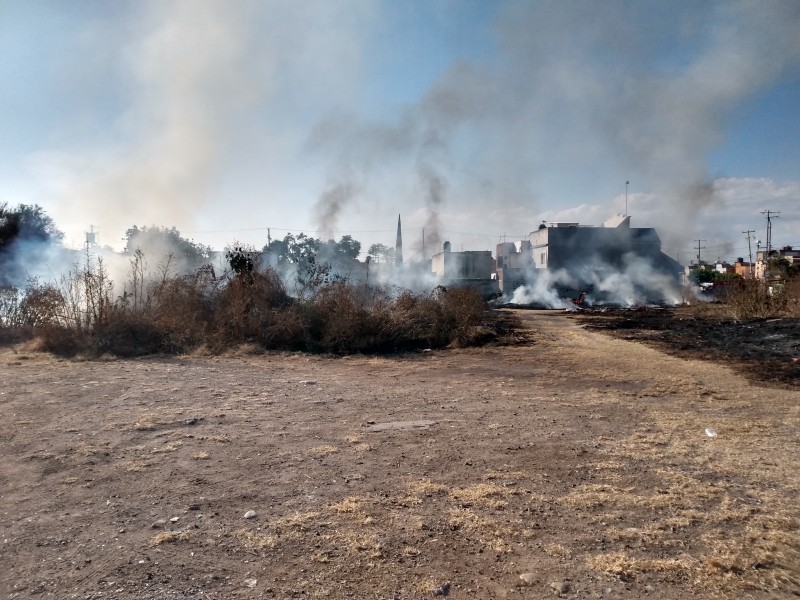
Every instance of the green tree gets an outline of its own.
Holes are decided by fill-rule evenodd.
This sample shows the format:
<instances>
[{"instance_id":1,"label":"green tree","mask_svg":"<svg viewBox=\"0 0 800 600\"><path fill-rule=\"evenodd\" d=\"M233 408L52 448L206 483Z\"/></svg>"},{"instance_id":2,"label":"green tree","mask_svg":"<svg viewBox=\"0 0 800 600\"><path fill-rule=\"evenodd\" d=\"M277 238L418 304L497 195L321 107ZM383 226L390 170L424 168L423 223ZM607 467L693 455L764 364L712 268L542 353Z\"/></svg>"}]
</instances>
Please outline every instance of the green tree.
<instances>
[{"instance_id":1,"label":"green tree","mask_svg":"<svg viewBox=\"0 0 800 600\"><path fill-rule=\"evenodd\" d=\"M13 208L3 202L0 206L0 286L20 286L24 284L31 271L35 271L48 260L53 244L60 249L63 235L57 228L53 220L37 205L29 205L21 204Z\"/></svg>"},{"instance_id":2,"label":"green tree","mask_svg":"<svg viewBox=\"0 0 800 600\"><path fill-rule=\"evenodd\" d=\"M367 253L374 262L392 262L394 259L394 249L383 244L377 243L370 246Z\"/></svg>"},{"instance_id":3,"label":"green tree","mask_svg":"<svg viewBox=\"0 0 800 600\"><path fill-rule=\"evenodd\" d=\"M768 278L785 279L791 279L800 276L800 264L792 264L786 257L778 257L770 259L767 265Z\"/></svg>"},{"instance_id":4,"label":"green tree","mask_svg":"<svg viewBox=\"0 0 800 600\"><path fill-rule=\"evenodd\" d=\"M63 238L63 233L58 230L52 218L48 216L40 206L21 204L14 208L9 207L7 203L2 203L0 207L0 253L11 248L14 243L20 241L49 242L55 241L60 242Z\"/></svg>"},{"instance_id":5,"label":"green tree","mask_svg":"<svg viewBox=\"0 0 800 600\"><path fill-rule=\"evenodd\" d=\"M125 236L126 245L123 252L132 255L138 249L142 250L145 255L154 254L156 258L161 259L169 255L182 262L182 267L189 268L198 268L209 261L211 254L211 247L183 237L175 227L169 228L152 226L148 227L144 226L140 228L135 225L126 231Z\"/></svg>"}]
</instances>

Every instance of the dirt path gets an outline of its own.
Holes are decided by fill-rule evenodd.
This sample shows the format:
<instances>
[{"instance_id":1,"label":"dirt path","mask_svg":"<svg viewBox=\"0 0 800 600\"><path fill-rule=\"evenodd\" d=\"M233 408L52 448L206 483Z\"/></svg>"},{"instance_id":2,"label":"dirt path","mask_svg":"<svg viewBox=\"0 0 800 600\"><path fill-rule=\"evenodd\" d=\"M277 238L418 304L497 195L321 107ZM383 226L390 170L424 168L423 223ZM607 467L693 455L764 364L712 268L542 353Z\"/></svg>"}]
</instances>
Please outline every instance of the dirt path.
<instances>
[{"instance_id":1,"label":"dirt path","mask_svg":"<svg viewBox=\"0 0 800 600\"><path fill-rule=\"evenodd\" d=\"M0 595L11 598L423 598L446 594L451 598L686 598L775 598L800 594L800 491L797 458L800 454L800 392L755 387L724 366L685 360L583 328L561 312L519 312L534 334L530 345L422 353L398 358L326 358L289 354L257 356L80 362L7 351L0 357L0 565Z\"/></svg>"}]
</instances>

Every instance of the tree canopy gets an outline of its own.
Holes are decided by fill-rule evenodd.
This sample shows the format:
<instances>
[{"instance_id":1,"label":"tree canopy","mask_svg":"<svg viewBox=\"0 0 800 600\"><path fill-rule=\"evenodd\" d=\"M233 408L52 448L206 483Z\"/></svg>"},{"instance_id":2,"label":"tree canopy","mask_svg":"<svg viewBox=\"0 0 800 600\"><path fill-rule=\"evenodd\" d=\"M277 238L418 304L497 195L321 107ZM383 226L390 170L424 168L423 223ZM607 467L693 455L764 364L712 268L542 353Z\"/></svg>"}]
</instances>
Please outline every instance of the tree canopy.
<instances>
[{"instance_id":1,"label":"tree canopy","mask_svg":"<svg viewBox=\"0 0 800 600\"><path fill-rule=\"evenodd\" d=\"M22 241L47 242L60 242L64 235L56 226L52 218L48 216L40 206L21 204L14 208L9 207L7 203L1 203L0 208L0 253L7 251L17 242Z\"/></svg>"},{"instance_id":2,"label":"tree canopy","mask_svg":"<svg viewBox=\"0 0 800 600\"><path fill-rule=\"evenodd\" d=\"M286 264L303 265L311 263L329 264L335 267L346 267L359 256L362 244L348 235L342 236L339 241L332 240L324 241L301 233L296 236L290 233L281 240L274 240L263 248L263 252L272 254L277 257L278 264Z\"/></svg>"},{"instance_id":3,"label":"tree canopy","mask_svg":"<svg viewBox=\"0 0 800 600\"><path fill-rule=\"evenodd\" d=\"M133 254L137 249L141 249L146 255L153 254L159 259L169 255L185 262L186 266L197 267L207 262L211 255L211 247L183 237L175 227L170 228L153 226L149 227L144 226L140 228L135 225L126 231L125 236L126 245L123 252L127 254Z\"/></svg>"}]
</instances>

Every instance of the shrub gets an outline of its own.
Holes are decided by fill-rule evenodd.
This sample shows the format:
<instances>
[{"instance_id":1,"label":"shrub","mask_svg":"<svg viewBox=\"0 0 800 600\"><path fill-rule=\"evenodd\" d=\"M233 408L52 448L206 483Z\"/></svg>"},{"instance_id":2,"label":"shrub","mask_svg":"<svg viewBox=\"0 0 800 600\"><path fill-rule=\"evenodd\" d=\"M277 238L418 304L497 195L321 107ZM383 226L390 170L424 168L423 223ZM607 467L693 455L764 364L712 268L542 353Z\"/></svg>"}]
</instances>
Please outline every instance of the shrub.
<instances>
[{"instance_id":1,"label":"shrub","mask_svg":"<svg viewBox=\"0 0 800 600\"><path fill-rule=\"evenodd\" d=\"M488 317L486 304L475 291L461 288L438 288L426 294L350 284L344 279L328 278L326 271L306 284L301 295L291 298L281 277L273 270L258 270L250 252L234 248L227 257L234 269L218 279L209 266L187 276L170 273L171 258L162 263L155 278L147 273L143 252L137 251L131 260L130 277L119 297L112 302L111 283L101 262L73 270L55 283L42 284L32 280L23 292L0 290L0 325L29 328L37 333L39 349L68 356L81 352L98 355L107 353L125 357L164 352L185 352L204 345L215 352L239 344L256 344L264 348L334 353L391 352L456 345L475 345L494 338L493 329L483 326Z\"/></svg>"},{"instance_id":2,"label":"shrub","mask_svg":"<svg viewBox=\"0 0 800 600\"><path fill-rule=\"evenodd\" d=\"M725 303L732 317L737 320L772 318L787 314L787 309L792 303L790 302L791 290L783 286L770 286L758 281L749 281L732 289L729 289L725 299ZM793 302L796 303L796 296Z\"/></svg>"}]
</instances>

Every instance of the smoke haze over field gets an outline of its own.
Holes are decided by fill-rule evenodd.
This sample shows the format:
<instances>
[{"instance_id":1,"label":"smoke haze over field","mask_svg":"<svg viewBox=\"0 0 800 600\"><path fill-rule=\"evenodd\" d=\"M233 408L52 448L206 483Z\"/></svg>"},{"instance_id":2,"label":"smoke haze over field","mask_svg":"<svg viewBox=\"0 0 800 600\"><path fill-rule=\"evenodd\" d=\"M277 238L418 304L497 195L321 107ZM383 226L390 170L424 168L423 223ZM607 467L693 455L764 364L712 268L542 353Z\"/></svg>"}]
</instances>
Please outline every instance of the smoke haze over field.
<instances>
[{"instance_id":1,"label":"smoke haze over field","mask_svg":"<svg viewBox=\"0 0 800 600\"><path fill-rule=\"evenodd\" d=\"M392 243L397 212L402 213L406 246L420 252L423 227L429 255L446 239L469 249L493 249L500 237L523 238L543 219L597 224L625 207L625 181L631 182L627 201L636 226L657 226L667 252L687 259L693 238L701 238L723 258L747 253L741 231L763 228L762 209L782 211L773 233L777 243L799 244L800 165L800 6L790 0L696 2L616 1L456 3L365 0L291 2L125 1L103 6L80 0L67 5L50 4L37 13L24 2L11 6L0 28L0 50L12 60L0 67L7 98L0 100L0 133L4 140L0 201L42 204L76 245L91 223L99 228L102 242L118 246L124 230L133 224L175 226L190 237L219 248L236 238L263 247L268 226L277 237L294 228L325 238L349 234L365 243Z\"/></svg>"}]
</instances>

